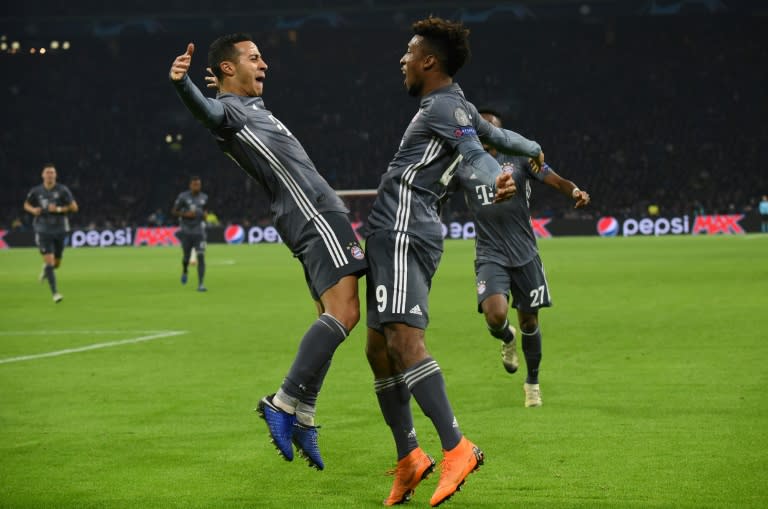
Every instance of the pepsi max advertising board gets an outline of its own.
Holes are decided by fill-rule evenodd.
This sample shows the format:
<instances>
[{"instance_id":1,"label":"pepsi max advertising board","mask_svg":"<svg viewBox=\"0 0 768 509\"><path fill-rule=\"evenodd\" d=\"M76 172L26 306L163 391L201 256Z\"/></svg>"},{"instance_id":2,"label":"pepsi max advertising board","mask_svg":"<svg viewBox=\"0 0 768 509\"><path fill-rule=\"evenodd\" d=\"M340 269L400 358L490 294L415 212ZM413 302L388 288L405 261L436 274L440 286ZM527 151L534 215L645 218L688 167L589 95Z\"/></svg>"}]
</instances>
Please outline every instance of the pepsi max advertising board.
<instances>
[{"instance_id":1,"label":"pepsi max advertising board","mask_svg":"<svg viewBox=\"0 0 768 509\"><path fill-rule=\"evenodd\" d=\"M688 235L738 235L760 231L760 215L754 211L747 214L687 215L672 217L630 217L604 216L597 219L575 219L531 218L531 226L537 238L543 239L561 236L585 236L618 237ZM144 227L109 229L73 230L69 237L69 246L73 248L89 247L162 246L179 246L178 226L162 227ZM207 243L248 244L281 243L283 239L272 225L250 226L232 224L225 227L207 229ZM0 250L15 247L35 247L34 233L29 231L11 231L0 228ZM444 239L470 240L476 237L474 222L449 222L442 225ZM359 238L364 235L365 225L361 222L353 222L352 226Z\"/></svg>"}]
</instances>

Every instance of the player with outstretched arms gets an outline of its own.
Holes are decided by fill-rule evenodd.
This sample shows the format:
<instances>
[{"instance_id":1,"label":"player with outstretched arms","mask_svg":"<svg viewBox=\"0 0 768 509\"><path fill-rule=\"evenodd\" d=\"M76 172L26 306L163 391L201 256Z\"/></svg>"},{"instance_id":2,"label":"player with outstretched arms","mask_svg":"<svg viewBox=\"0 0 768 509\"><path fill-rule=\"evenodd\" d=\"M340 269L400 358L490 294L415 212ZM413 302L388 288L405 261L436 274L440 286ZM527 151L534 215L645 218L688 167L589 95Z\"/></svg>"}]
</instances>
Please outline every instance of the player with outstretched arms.
<instances>
[{"instance_id":1,"label":"player with outstretched arms","mask_svg":"<svg viewBox=\"0 0 768 509\"><path fill-rule=\"evenodd\" d=\"M266 396L259 402L258 411L265 420L271 437L280 454L287 460L293 460L293 444L310 465L319 469L325 468L318 446L318 435L315 423L316 401L335 351L359 320L358 279L366 270L365 257L353 231L344 204L316 169L302 146L287 127L268 109L261 97L268 67L257 46L248 34L231 34L219 38L209 47L208 64L218 81L219 93L215 99L206 98L187 75L195 47L190 42L185 53L177 57L171 67L170 78L180 98L197 119L210 130L222 150L244 170L264 187L270 199L270 209L275 226L286 245L302 264L310 291L320 315L303 337L288 373L276 394Z\"/></svg>"},{"instance_id":2,"label":"player with outstretched arms","mask_svg":"<svg viewBox=\"0 0 768 509\"><path fill-rule=\"evenodd\" d=\"M494 190L496 202L508 198L516 192L514 182L508 174L501 174L499 164L482 148L481 139L505 151L530 157L544 163L540 145L513 132L497 128L481 118L452 78L469 57L468 30L458 23L430 17L413 23L414 33L400 62L408 94L419 98L419 108L406 130L386 173L382 175L377 197L368 220L370 233L366 242L369 269L367 275L367 357L375 378L374 387L384 419L391 429L396 447L398 461L393 485L384 505L395 505L409 500L419 482L432 472L436 462L420 448L416 438L410 406L411 395L438 431L443 451L440 479L430 503L437 506L452 496L470 473L483 463L483 452L462 434L448 399L442 373L439 366L426 349L424 335L428 322L428 293L443 250L442 228L437 209L458 166L462 161L474 170L483 183Z\"/></svg>"},{"instance_id":3,"label":"player with outstretched arms","mask_svg":"<svg viewBox=\"0 0 768 509\"><path fill-rule=\"evenodd\" d=\"M538 318L539 308L552 306L550 292L531 223L529 204L532 180L541 182L574 200L576 209L585 206L590 202L590 196L569 180L563 178L547 165L532 164L528 158L499 153L494 147L485 145L486 150L501 164L502 171L512 175L519 193L500 204L493 204L493 190L482 181L470 165L460 165L453 185L461 188L468 206L474 217L476 230L476 256L475 265L478 311L484 314L488 330L492 336L502 341L502 362L508 373L517 372L519 364L516 348L516 330L508 321L509 295L513 295L511 306L516 308L518 321L522 335L522 348L526 362L527 376L524 385L525 407L542 406L539 378L539 368L542 356L542 341ZM500 128L502 124L498 114L489 110L481 110L480 114L489 122Z\"/></svg>"},{"instance_id":4,"label":"player with outstretched arms","mask_svg":"<svg viewBox=\"0 0 768 509\"><path fill-rule=\"evenodd\" d=\"M181 239L183 253L181 283L186 285L188 278L188 268L194 248L197 259L198 285L197 290L201 292L208 291L204 284L204 279L206 267L205 251L206 245L206 221L208 198L207 194L202 192L202 183L199 176L191 176L189 182L189 189L178 195L171 210L172 215L179 218L179 235Z\"/></svg>"},{"instance_id":5,"label":"player with outstretched arms","mask_svg":"<svg viewBox=\"0 0 768 509\"><path fill-rule=\"evenodd\" d=\"M39 277L40 281L47 280L55 303L60 303L64 298L58 291L55 269L60 267L68 233L70 229L68 214L75 213L80 209L68 187L57 182L57 172L54 164L45 164L42 173L43 184L34 187L30 190L24 203L24 210L34 216L34 222L35 240L44 261L42 273Z\"/></svg>"}]
</instances>

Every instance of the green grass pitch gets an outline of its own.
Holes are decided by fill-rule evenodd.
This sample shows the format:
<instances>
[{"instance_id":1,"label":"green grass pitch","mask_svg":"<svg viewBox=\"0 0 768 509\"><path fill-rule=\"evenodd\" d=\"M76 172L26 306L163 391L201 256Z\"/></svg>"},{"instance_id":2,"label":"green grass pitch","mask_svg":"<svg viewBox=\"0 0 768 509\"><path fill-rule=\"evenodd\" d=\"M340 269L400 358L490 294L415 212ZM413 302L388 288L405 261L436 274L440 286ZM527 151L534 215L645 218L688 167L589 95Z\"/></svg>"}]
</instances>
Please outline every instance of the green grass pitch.
<instances>
[{"instance_id":1,"label":"green grass pitch","mask_svg":"<svg viewBox=\"0 0 768 509\"><path fill-rule=\"evenodd\" d=\"M394 447L373 395L372 378L364 356L365 325L359 325L338 351L319 402L320 442L327 468L322 473L278 458L267 438L265 425L252 410L261 396L276 390L314 313L300 267L283 245L209 247L208 294L194 292L195 274L185 288L179 284L180 248L68 249L58 277L65 302L55 305L46 286L36 282L41 259L33 249L13 249L0 254L0 508L378 508L392 483L385 471L394 466ZM508 376L501 366L498 342L489 337L475 307L472 242L450 241L433 285L427 345L443 369L451 400L463 431L486 452L486 463L446 506L473 508L642 508L767 507L768 498L768 236L750 235L737 237L563 238L539 242L556 306L540 313L545 348L541 374L544 407L523 408L523 371ZM413 405L422 447L439 459L441 450L433 427ZM9 359L161 334L154 339L13 362ZM437 475L422 483L409 507L427 507Z\"/></svg>"}]
</instances>

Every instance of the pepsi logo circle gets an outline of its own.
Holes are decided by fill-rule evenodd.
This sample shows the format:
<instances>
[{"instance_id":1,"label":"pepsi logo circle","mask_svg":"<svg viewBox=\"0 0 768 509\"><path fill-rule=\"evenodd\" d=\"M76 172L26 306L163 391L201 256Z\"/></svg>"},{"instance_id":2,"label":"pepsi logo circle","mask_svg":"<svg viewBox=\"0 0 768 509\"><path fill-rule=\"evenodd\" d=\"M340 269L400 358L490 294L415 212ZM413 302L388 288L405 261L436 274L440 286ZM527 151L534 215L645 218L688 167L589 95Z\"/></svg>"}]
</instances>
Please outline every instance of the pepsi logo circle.
<instances>
[{"instance_id":1,"label":"pepsi logo circle","mask_svg":"<svg viewBox=\"0 0 768 509\"><path fill-rule=\"evenodd\" d=\"M239 225L231 225L226 228L224 233L225 241L229 244L241 244L245 237L245 233L243 227Z\"/></svg>"},{"instance_id":2,"label":"pepsi logo circle","mask_svg":"<svg viewBox=\"0 0 768 509\"><path fill-rule=\"evenodd\" d=\"M597 231L600 236L605 237L612 237L618 234L619 227L619 223L616 218L611 216L599 218L597 225Z\"/></svg>"}]
</instances>

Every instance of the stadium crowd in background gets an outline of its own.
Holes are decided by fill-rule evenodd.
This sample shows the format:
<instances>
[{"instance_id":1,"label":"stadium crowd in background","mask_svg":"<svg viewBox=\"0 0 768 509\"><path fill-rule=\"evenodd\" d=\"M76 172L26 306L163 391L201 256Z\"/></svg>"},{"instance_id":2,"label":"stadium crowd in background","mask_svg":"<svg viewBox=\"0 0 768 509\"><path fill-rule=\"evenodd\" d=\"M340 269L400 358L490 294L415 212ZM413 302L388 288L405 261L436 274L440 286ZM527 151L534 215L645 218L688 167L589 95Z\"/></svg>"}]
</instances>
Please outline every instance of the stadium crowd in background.
<instances>
[{"instance_id":1,"label":"stadium crowd in background","mask_svg":"<svg viewBox=\"0 0 768 509\"><path fill-rule=\"evenodd\" d=\"M754 63L768 60L760 22L728 17L626 17L607 23L548 22L544 38L535 23L471 24L476 52L460 78L463 86L478 105L501 109L511 129L521 126L534 137L548 140L548 157L596 198L591 208L576 212L549 191L538 193L531 205L533 216L567 217L576 214L646 216L649 203L658 205L660 216L756 210L760 195L768 190L762 147L768 145L768 104L764 99L766 71ZM169 197L185 185L188 174L201 175L221 223L268 224L267 199L255 184L220 156L216 147L173 102L171 92L158 80L127 78L141 74L158 75L167 64L163 57L177 45L179 34L128 35L75 38L70 52L46 55L0 54L0 70L6 78L2 114L14 124L0 133L0 165L5 179L0 198L0 228L31 229L31 217L20 210L19 199L36 182L34 169L50 159L81 202L83 212L72 218L74 227L116 227L147 224L152 213L155 224L171 222ZM399 93L398 72L392 73L404 32L400 28L377 29L377 37L357 38L366 29L309 27L293 31L271 32L260 37L276 72L269 100L305 145L309 154L334 189L374 188L409 117L409 103ZM365 218L370 199L352 202L353 218ZM344 58L327 58L328 47L344 48ZM507 47L503 60L484 48ZM99 80L92 79L92 62L100 62ZM468 217L467 211L453 208L448 213ZM296 76L312 76L312 88ZM215 37L195 32L198 41ZM349 44L349 40L365 40L366 44ZM203 72L194 81L203 85Z\"/></svg>"}]
</instances>

